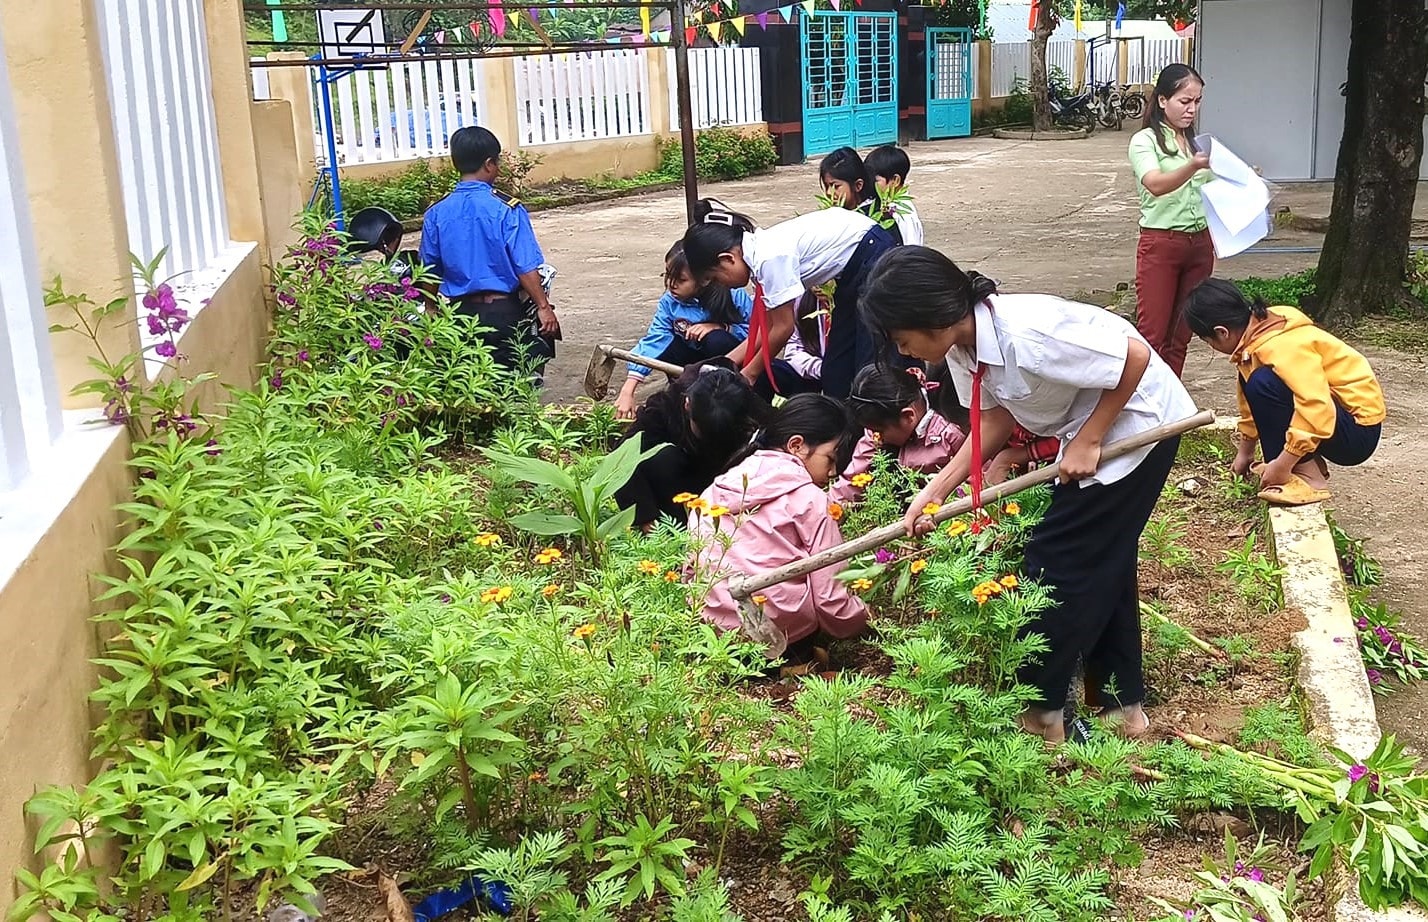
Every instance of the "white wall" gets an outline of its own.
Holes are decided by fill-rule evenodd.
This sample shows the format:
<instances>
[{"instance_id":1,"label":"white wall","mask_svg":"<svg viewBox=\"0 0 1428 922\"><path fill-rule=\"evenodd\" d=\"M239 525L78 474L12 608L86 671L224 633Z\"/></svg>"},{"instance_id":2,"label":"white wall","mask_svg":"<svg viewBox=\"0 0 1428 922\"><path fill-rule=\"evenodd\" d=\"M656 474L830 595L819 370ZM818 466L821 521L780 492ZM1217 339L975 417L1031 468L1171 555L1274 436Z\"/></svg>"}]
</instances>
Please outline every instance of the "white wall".
<instances>
[{"instance_id":1,"label":"white wall","mask_svg":"<svg viewBox=\"0 0 1428 922\"><path fill-rule=\"evenodd\" d=\"M1351 18L1351 0L1322 0L1319 59L1318 108L1318 123L1315 135L1314 177L1322 179L1332 179L1335 175L1339 148L1343 133L1345 114L1345 101L1340 89L1347 77L1347 64Z\"/></svg>"}]
</instances>

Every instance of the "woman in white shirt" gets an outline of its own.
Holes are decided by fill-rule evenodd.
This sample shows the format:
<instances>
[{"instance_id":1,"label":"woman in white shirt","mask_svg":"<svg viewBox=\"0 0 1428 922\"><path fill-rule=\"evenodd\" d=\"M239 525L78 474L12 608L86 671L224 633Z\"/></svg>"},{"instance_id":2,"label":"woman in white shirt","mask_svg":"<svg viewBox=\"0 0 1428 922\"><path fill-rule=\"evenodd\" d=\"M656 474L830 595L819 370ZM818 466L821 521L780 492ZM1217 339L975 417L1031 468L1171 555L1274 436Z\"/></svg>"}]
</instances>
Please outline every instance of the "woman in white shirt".
<instances>
[{"instance_id":1,"label":"woman in white shirt","mask_svg":"<svg viewBox=\"0 0 1428 922\"><path fill-rule=\"evenodd\" d=\"M1129 323L1102 309L1043 295L999 295L990 279L960 270L947 256L925 247L900 247L876 264L864 286L861 309L870 328L891 340L901 353L931 362L945 359L962 404L977 410L981 457L974 462L972 438L914 500L905 517L910 534L926 533L933 524L921 511L927 503L940 503L1002 448L1016 425L1061 440L1061 476L1047 514L1033 532L1025 553L1026 575L1048 586L1057 604L1025 629L1046 636L1051 650L1023 666L1020 679L1041 693L1023 717L1023 727L1055 743L1064 739L1062 716L1078 659L1084 659L1088 688L1110 705L1101 715L1128 735L1142 734L1149 726L1145 711L1137 580L1138 542L1175 460L1178 438L1102 463L1101 446L1197 412L1186 388Z\"/></svg>"},{"instance_id":2,"label":"woman in white shirt","mask_svg":"<svg viewBox=\"0 0 1428 922\"><path fill-rule=\"evenodd\" d=\"M727 354L753 383L762 372L772 377L772 360L784 349L794 331L796 305L805 292L829 281L836 281L830 324L821 369L822 393L840 399L847 398L855 373L875 360L875 340L861 321L856 304L869 270L882 255L896 247L895 239L869 216L855 210L827 209L811 212L760 230L751 219L711 199L703 199L696 210L697 219L682 239L691 270L705 283L715 282L733 289L755 285L755 304L746 341Z\"/></svg>"}]
</instances>

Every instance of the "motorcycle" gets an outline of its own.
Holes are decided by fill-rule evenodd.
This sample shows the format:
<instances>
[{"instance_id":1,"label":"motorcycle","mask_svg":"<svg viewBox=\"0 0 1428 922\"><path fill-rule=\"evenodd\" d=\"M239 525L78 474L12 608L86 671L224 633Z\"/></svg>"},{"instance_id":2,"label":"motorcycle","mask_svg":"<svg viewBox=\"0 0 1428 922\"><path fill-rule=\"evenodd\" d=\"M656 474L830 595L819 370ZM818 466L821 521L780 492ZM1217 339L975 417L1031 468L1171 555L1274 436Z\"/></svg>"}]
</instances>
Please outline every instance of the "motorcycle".
<instances>
[{"instance_id":1,"label":"motorcycle","mask_svg":"<svg viewBox=\"0 0 1428 922\"><path fill-rule=\"evenodd\" d=\"M1062 127L1083 129L1088 133L1094 131L1097 123L1097 117L1093 107L1094 90L1090 90L1068 98L1062 96L1053 84L1048 89L1048 98L1052 112L1053 123Z\"/></svg>"}]
</instances>

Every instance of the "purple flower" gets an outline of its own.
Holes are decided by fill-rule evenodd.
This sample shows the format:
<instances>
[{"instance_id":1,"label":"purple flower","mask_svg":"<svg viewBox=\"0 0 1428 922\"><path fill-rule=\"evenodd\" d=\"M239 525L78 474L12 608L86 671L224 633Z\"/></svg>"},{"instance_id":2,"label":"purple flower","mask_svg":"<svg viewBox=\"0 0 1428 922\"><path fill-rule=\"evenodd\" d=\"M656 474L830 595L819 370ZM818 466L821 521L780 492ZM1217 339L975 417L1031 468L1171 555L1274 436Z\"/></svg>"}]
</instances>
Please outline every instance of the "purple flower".
<instances>
[{"instance_id":1,"label":"purple flower","mask_svg":"<svg viewBox=\"0 0 1428 922\"><path fill-rule=\"evenodd\" d=\"M1375 669L1370 668L1366 670L1367 678L1371 685L1380 685L1383 681L1383 676L1381 672Z\"/></svg>"},{"instance_id":2,"label":"purple flower","mask_svg":"<svg viewBox=\"0 0 1428 922\"><path fill-rule=\"evenodd\" d=\"M383 340L378 336L374 334L363 334L362 338L366 345L374 351L380 351L383 346Z\"/></svg>"},{"instance_id":3,"label":"purple flower","mask_svg":"<svg viewBox=\"0 0 1428 922\"><path fill-rule=\"evenodd\" d=\"M125 377L121 376L114 381L117 390L121 393L126 393L130 392L132 385Z\"/></svg>"},{"instance_id":4,"label":"purple flower","mask_svg":"<svg viewBox=\"0 0 1428 922\"><path fill-rule=\"evenodd\" d=\"M1194 919L1196 916L1196 910L1192 908L1186 908L1183 913L1183 917L1188 920Z\"/></svg>"},{"instance_id":5,"label":"purple flower","mask_svg":"<svg viewBox=\"0 0 1428 922\"><path fill-rule=\"evenodd\" d=\"M129 419L126 407L116 399L111 399L106 405L104 413L107 419L113 424L118 425L123 424Z\"/></svg>"},{"instance_id":6,"label":"purple flower","mask_svg":"<svg viewBox=\"0 0 1428 922\"><path fill-rule=\"evenodd\" d=\"M408 399L406 395L397 395L395 402L398 408L405 408L408 404Z\"/></svg>"},{"instance_id":7,"label":"purple flower","mask_svg":"<svg viewBox=\"0 0 1428 922\"><path fill-rule=\"evenodd\" d=\"M448 594L442 594L440 597L440 601L444 604L449 604L452 600L452 596Z\"/></svg>"},{"instance_id":8,"label":"purple flower","mask_svg":"<svg viewBox=\"0 0 1428 922\"><path fill-rule=\"evenodd\" d=\"M1356 621L1356 627L1360 630L1367 630L1369 626L1368 618L1360 616Z\"/></svg>"},{"instance_id":9,"label":"purple flower","mask_svg":"<svg viewBox=\"0 0 1428 922\"><path fill-rule=\"evenodd\" d=\"M1352 783L1356 783L1367 775L1368 771L1365 765L1361 764L1355 764L1350 766L1347 772L1348 777Z\"/></svg>"},{"instance_id":10,"label":"purple flower","mask_svg":"<svg viewBox=\"0 0 1428 922\"><path fill-rule=\"evenodd\" d=\"M221 453L221 448L219 448L217 440L210 438L206 443L206 454L212 457L218 457Z\"/></svg>"},{"instance_id":11,"label":"purple flower","mask_svg":"<svg viewBox=\"0 0 1428 922\"><path fill-rule=\"evenodd\" d=\"M279 291L277 294L277 301L282 305L289 307L294 307L297 303L296 298L291 294L285 291Z\"/></svg>"},{"instance_id":12,"label":"purple flower","mask_svg":"<svg viewBox=\"0 0 1428 922\"><path fill-rule=\"evenodd\" d=\"M381 520L374 519L372 524L375 529L379 531L383 530L383 525Z\"/></svg>"},{"instance_id":13,"label":"purple flower","mask_svg":"<svg viewBox=\"0 0 1428 922\"><path fill-rule=\"evenodd\" d=\"M283 376L281 370L274 373L270 380L270 384L274 390L278 390L282 388L283 384Z\"/></svg>"},{"instance_id":14,"label":"purple flower","mask_svg":"<svg viewBox=\"0 0 1428 922\"><path fill-rule=\"evenodd\" d=\"M1374 628L1374 634L1381 643L1387 645L1393 642L1394 636L1388 629L1382 626L1378 626Z\"/></svg>"},{"instance_id":15,"label":"purple flower","mask_svg":"<svg viewBox=\"0 0 1428 922\"><path fill-rule=\"evenodd\" d=\"M1246 878L1253 882L1262 883L1265 879L1265 875L1262 869L1258 868L1250 868L1246 874Z\"/></svg>"},{"instance_id":16,"label":"purple flower","mask_svg":"<svg viewBox=\"0 0 1428 922\"><path fill-rule=\"evenodd\" d=\"M308 351L304 349L298 352L297 357L296 356L298 363L305 364L311 359Z\"/></svg>"},{"instance_id":17,"label":"purple flower","mask_svg":"<svg viewBox=\"0 0 1428 922\"><path fill-rule=\"evenodd\" d=\"M875 554L875 561L879 564L886 564L895 559L895 555L886 548L878 548Z\"/></svg>"},{"instance_id":18,"label":"purple flower","mask_svg":"<svg viewBox=\"0 0 1428 922\"><path fill-rule=\"evenodd\" d=\"M424 339L423 344L426 347L430 347L434 345L434 341L429 337Z\"/></svg>"},{"instance_id":19,"label":"purple flower","mask_svg":"<svg viewBox=\"0 0 1428 922\"><path fill-rule=\"evenodd\" d=\"M177 354L176 345L171 341L165 341L160 343L155 347L155 351L158 356L165 358L174 358Z\"/></svg>"},{"instance_id":20,"label":"purple flower","mask_svg":"<svg viewBox=\"0 0 1428 922\"><path fill-rule=\"evenodd\" d=\"M148 331L151 336L159 336L166 332L167 327L161 318L156 314L151 313L146 318L147 327Z\"/></svg>"}]
</instances>

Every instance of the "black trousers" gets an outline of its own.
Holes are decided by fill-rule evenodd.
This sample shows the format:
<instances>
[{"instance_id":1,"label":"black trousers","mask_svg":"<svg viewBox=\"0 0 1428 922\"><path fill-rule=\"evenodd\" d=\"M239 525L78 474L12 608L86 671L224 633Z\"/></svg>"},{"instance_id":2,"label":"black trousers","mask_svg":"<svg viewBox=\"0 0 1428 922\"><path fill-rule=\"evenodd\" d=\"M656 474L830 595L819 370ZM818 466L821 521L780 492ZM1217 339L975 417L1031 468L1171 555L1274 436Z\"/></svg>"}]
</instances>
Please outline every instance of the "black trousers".
<instances>
[{"instance_id":1,"label":"black trousers","mask_svg":"<svg viewBox=\"0 0 1428 922\"><path fill-rule=\"evenodd\" d=\"M686 366L726 355L742 342L737 336L725 330L715 330L705 335L702 340L692 341L678 335L657 358L662 361L681 366Z\"/></svg>"},{"instance_id":2,"label":"black trousers","mask_svg":"<svg viewBox=\"0 0 1428 922\"><path fill-rule=\"evenodd\" d=\"M1247 380L1239 378L1239 385L1250 407L1265 462L1272 461L1283 452L1289 427L1293 420L1296 396L1271 367L1263 366L1253 372ZM1354 466L1366 462L1377 448L1381 436L1382 424L1362 425L1344 407L1336 405L1336 422L1333 434L1320 442L1314 454L1340 466Z\"/></svg>"},{"instance_id":3,"label":"black trousers","mask_svg":"<svg viewBox=\"0 0 1428 922\"><path fill-rule=\"evenodd\" d=\"M1022 632L1044 635L1051 649L1022 667L1019 680L1039 690L1037 706L1051 711L1063 708L1079 660L1084 660L1089 694L1098 689L1100 703L1109 706L1138 704L1145 699L1137 574L1139 538L1152 513L1174 463L1179 437L1161 443L1126 477L1110 485L1057 484L1046 516L1034 529L1025 554L1026 574L1049 588L1056 605L1039 614Z\"/></svg>"},{"instance_id":4,"label":"black trousers","mask_svg":"<svg viewBox=\"0 0 1428 922\"><path fill-rule=\"evenodd\" d=\"M858 304L864 282L868 273L881 255L897 246L897 240L881 227L877 226L869 230L836 280L833 308L822 368L822 393L841 400L848 398L852 382L858 371L875 361L878 342L861 317Z\"/></svg>"},{"instance_id":5,"label":"black trousers","mask_svg":"<svg viewBox=\"0 0 1428 922\"><path fill-rule=\"evenodd\" d=\"M534 335L531 317L516 294L488 301L479 296L453 298L456 314L477 318L482 326L490 329L479 334L481 341L487 345L496 364L509 370L516 370L519 363L523 343L527 363L539 368L554 356L554 343Z\"/></svg>"}]
</instances>

